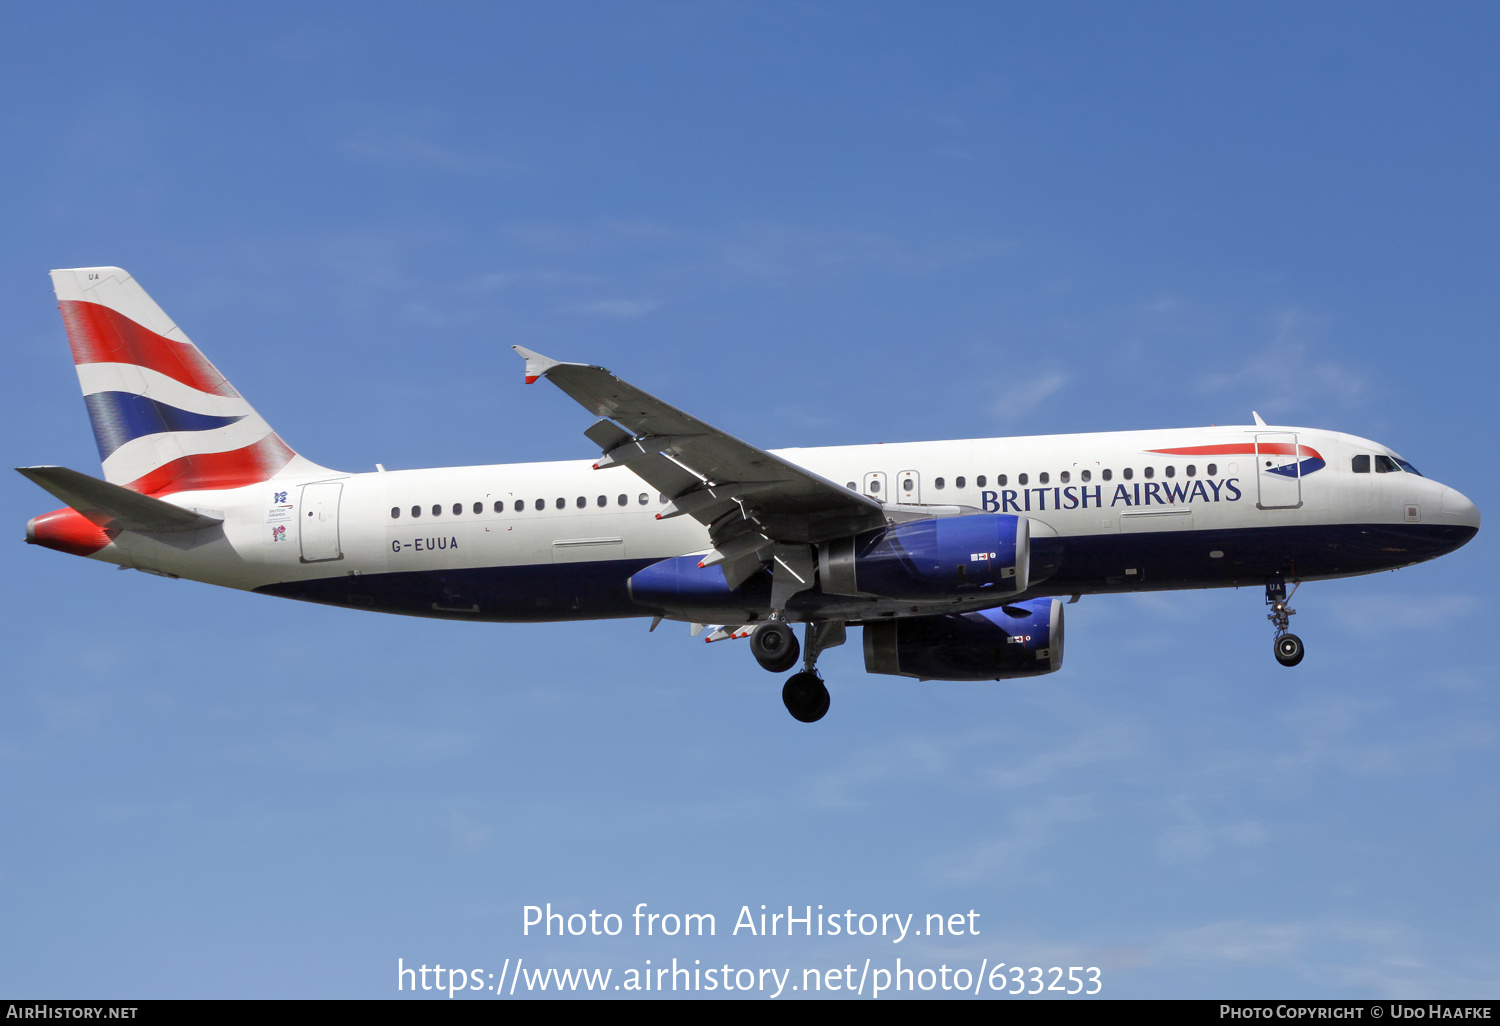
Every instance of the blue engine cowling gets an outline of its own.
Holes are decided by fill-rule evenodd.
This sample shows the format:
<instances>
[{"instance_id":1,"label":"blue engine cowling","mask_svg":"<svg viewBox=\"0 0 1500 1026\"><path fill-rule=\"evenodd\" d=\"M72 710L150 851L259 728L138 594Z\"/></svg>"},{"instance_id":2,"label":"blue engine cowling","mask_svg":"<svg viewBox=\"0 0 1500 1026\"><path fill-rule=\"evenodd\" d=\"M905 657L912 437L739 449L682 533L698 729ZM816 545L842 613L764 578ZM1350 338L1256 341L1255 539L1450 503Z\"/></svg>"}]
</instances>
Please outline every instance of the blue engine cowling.
<instances>
[{"instance_id":1,"label":"blue engine cowling","mask_svg":"<svg viewBox=\"0 0 1500 1026\"><path fill-rule=\"evenodd\" d=\"M1063 652L1063 604L1057 599L1036 599L974 613L904 618L864 624L865 663L867 672L940 680L967 681L1019 678L1046 674L1061 668Z\"/></svg>"},{"instance_id":2,"label":"blue engine cowling","mask_svg":"<svg viewBox=\"0 0 1500 1026\"><path fill-rule=\"evenodd\" d=\"M824 593L918 599L946 596L969 596L988 591L999 595L1024 593L1030 578L1030 530L1027 518L1004 514L975 514L915 521L820 546L820 580Z\"/></svg>"},{"instance_id":3,"label":"blue engine cowling","mask_svg":"<svg viewBox=\"0 0 1500 1026\"><path fill-rule=\"evenodd\" d=\"M689 555L665 559L644 568L629 579L627 587L633 601L647 608L659 609L673 616L717 616L729 619L743 615L745 623L763 614L770 604L770 574L756 574L738 588L730 588L720 566L699 567L703 555Z\"/></svg>"}]
</instances>

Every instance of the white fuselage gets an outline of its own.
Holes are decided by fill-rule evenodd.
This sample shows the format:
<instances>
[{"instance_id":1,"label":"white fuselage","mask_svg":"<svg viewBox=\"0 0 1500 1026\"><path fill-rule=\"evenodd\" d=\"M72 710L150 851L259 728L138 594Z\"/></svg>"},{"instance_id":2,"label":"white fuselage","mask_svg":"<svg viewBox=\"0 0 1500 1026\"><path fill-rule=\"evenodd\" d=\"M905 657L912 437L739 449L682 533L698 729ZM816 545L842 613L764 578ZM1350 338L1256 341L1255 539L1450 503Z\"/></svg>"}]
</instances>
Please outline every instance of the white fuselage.
<instances>
[{"instance_id":1,"label":"white fuselage","mask_svg":"<svg viewBox=\"0 0 1500 1026\"><path fill-rule=\"evenodd\" d=\"M1034 595L1258 583L1270 572L1313 578L1365 573L1421 561L1462 544L1479 524L1469 500L1439 483L1406 471L1356 473L1350 468L1355 456L1394 456L1386 447L1344 433L1257 425L779 450L776 455L863 493L895 504L962 507L947 511L1021 514L1062 545L1063 569L1031 590ZM237 588L427 615L496 619L558 619L651 614L611 598L608 609L566 598L566 589L540 605L480 603L460 580L483 571L525 571L511 583L556 581L614 566L621 576L657 560L710 549L707 529L687 516L657 519L667 500L625 468L594 470L591 460L280 478L239 489L175 493L169 501L222 516L223 526L181 537L123 534L93 557L135 568ZM1256 437L1290 439L1322 456L1314 470L1271 472L1297 458L1257 460ZM1355 552L1342 528L1439 529L1414 546L1373 545ZM296 592L295 584L362 577L383 582L371 598L353 581L334 591ZM404 581L423 593L409 606L394 608L383 595ZM1290 538L1283 568L1265 539ZM1153 450L1206 448L1243 451L1181 455ZM1348 552L1348 559L1312 557L1308 548Z\"/></svg>"}]
</instances>

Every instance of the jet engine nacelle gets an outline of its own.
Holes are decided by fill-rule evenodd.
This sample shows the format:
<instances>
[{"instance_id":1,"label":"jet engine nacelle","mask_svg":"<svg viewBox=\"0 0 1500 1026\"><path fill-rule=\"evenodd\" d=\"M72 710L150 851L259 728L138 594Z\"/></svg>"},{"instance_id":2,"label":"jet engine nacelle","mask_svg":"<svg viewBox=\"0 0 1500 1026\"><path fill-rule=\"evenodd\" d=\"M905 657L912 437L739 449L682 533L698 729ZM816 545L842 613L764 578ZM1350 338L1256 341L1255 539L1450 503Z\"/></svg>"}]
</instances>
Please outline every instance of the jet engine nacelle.
<instances>
[{"instance_id":1,"label":"jet engine nacelle","mask_svg":"<svg viewBox=\"0 0 1500 1026\"><path fill-rule=\"evenodd\" d=\"M987 591L999 595L1024 593L1030 578L1030 523L1027 518L1004 514L975 514L915 521L858 536L824 543L819 549L820 580L824 593L910 599L972 595Z\"/></svg>"},{"instance_id":2,"label":"jet engine nacelle","mask_svg":"<svg viewBox=\"0 0 1500 1026\"><path fill-rule=\"evenodd\" d=\"M1056 599L1037 599L973 613L894 619L864 625L865 661L867 672L940 680L969 681L1029 677L1053 672L1061 667L1063 652L1063 603Z\"/></svg>"}]
</instances>

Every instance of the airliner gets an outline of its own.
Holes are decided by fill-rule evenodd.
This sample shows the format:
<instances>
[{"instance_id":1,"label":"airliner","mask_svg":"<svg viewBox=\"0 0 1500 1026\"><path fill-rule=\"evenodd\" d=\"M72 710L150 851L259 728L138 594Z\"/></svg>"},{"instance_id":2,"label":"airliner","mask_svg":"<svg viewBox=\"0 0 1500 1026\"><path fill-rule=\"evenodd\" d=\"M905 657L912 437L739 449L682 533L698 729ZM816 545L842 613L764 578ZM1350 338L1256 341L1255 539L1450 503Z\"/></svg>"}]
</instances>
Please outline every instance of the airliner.
<instances>
[{"instance_id":1,"label":"airliner","mask_svg":"<svg viewBox=\"0 0 1500 1026\"><path fill-rule=\"evenodd\" d=\"M744 638L759 665L778 675L801 665L782 687L783 702L797 721L817 722L830 708L818 656L862 627L866 671L926 680L1011 680L1056 672L1063 662L1064 605L1085 595L1245 586L1264 588L1275 658L1286 667L1301 662L1305 646L1289 629L1291 595L1299 584L1406 567L1455 550L1476 535L1481 519L1474 504L1379 443L1339 432L1265 424L1122 432L764 450L713 427L595 366L555 360L517 345L527 384L547 379L596 418L583 432L600 456L557 462L346 474L319 466L287 445L128 273L112 266L50 272L102 463L103 479L54 465L17 468L66 506L30 519L26 542L148 573L355 609L457 620L515 622L637 617L686 622L709 642Z\"/></svg>"}]
</instances>

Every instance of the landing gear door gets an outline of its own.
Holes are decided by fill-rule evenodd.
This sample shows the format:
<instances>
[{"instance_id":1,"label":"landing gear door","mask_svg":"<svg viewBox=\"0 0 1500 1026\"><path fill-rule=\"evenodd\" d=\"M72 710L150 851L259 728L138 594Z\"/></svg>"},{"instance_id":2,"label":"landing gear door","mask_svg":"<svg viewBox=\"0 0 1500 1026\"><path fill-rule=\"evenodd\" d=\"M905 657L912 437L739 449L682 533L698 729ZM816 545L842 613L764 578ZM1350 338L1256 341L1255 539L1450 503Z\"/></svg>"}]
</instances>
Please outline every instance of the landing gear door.
<instances>
[{"instance_id":1,"label":"landing gear door","mask_svg":"<svg viewBox=\"0 0 1500 1026\"><path fill-rule=\"evenodd\" d=\"M300 524L301 561L305 563L342 559L339 534L339 508L342 486L342 482L324 482L303 486L298 517Z\"/></svg>"},{"instance_id":2,"label":"landing gear door","mask_svg":"<svg viewBox=\"0 0 1500 1026\"><path fill-rule=\"evenodd\" d=\"M864 474L863 485L863 493L882 502L895 501L887 492L886 474L882 472L872 472Z\"/></svg>"},{"instance_id":3,"label":"landing gear door","mask_svg":"<svg viewBox=\"0 0 1500 1026\"><path fill-rule=\"evenodd\" d=\"M1298 508L1302 505L1300 473L1301 465L1298 456L1297 434L1280 432L1256 434L1256 475L1258 491L1257 507L1261 509L1285 509Z\"/></svg>"}]
</instances>

